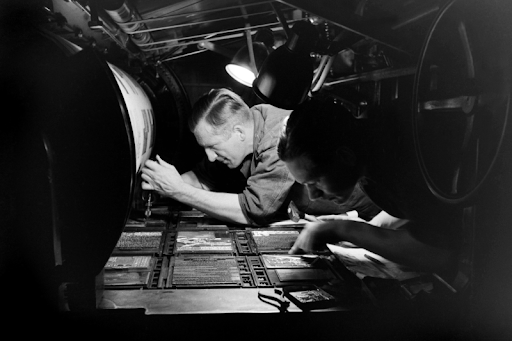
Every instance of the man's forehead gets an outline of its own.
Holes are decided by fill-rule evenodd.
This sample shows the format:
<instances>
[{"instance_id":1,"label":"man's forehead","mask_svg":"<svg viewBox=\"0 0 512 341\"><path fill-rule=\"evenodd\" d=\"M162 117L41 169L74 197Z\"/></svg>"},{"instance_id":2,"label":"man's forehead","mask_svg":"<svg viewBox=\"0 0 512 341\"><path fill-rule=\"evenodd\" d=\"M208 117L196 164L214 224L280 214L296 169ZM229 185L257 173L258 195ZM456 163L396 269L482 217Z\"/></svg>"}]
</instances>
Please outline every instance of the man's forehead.
<instances>
[{"instance_id":1,"label":"man's forehead","mask_svg":"<svg viewBox=\"0 0 512 341\"><path fill-rule=\"evenodd\" d=\"M297 182L302 183L313 181L315 178L311 170L312 168L312 162L308 158L301 156L293 159L285 162L287 166L295 178Z\"/></svg>"},{"instance_id":2,"label":"man's forehead","mask_svg":"<svg viewBox=\"0 0 512 341\"><path fill-rule=\"evenodd\" d=\"M203 119L201 119L194 130L194 134L198 143L203 146L212 144L222 139L222 135L215 134L215 130L212 125L208 123Z\"/></svg>"}]
</instances>

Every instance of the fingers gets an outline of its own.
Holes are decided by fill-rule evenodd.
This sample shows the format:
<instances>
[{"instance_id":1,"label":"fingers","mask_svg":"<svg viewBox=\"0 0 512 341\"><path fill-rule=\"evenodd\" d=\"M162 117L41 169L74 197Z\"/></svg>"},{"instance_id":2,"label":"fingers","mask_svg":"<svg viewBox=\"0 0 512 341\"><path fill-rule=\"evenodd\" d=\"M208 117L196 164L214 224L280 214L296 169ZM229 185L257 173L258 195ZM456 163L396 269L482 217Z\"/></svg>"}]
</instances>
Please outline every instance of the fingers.
<instances>
[{"instance_id":1,"label":"fingers","mask_svg":"<svg viewBox=\"0 0 512 341\"><path fill-rule=\"evenodd\" d=\"M143 180L141 184L142 189L147 190L153 190L155 189L152 184L151 186L150 180L151 182L151 177L146 174L142 173L141 176L141 177Z\"/></svg>"},{"instance_id":2,"label":"fingers","mask_svg":"<svg viewBox=\"0 0 512 341\"><path fill-rule=\"evenodd\" d=\"M165 161L158 155L156 155L156 160L158 163L159 164L163 166L170 166L170 164L169 164Z\"/></svg>"},{"instance_id":3,"label":"fingers","mask_svg":"<svg viewBox=\"0 0 512 341\"><path fill-rule=\"evenodd\" d=\"M159 164L164 167L169 168L176 168L171 164L169 163L164 160L158 155L156 155L156 159Z\"/></svg>"},{"instance_id":4,"label":"fingers","mask_svg":"<svg viewBox=\"0 0 512 341\"><path fill-rule=\"evenodd\" d=\"M364 222L364 220L356 216L349 215L345 214L339 214L337 215L325 215L319 216L316 218L320 221L343 220L360 221Z\"/></svg>"},{"instance_id":5,"label":"fingers","mask_svg":"<svg viewBox=\"0 0 512 341\"><path fill-rule=\"evenodd\" d=\"M338 215L321 215L323 216L318 216L317 219L321 221L326 221L340 219L336 216Z\"/></svg>"},{"instance_id":6,"label":"fingers","mask_svg":"<svg viewBox=\"0 0 512 341\"><path fill-rule=\"evenodd\" d=\"M147 160L144 165L143 170L142 168L143 173L146 169L147 172L148 168L150 170L156 170L160 165L156 162L152 160Z\"/></svg>"},{"instance_id":7,"label":"fingers","mask_svg":"<svg viewBox=\"0 0 512 341\"><path fill-rule=\"evenodd\" d=\"M147 182L142 182L142 186L141 186L143 190L154 190L154 187L150 184Z\"/></svg>"},{"instance_id":8,"label":"fingers","mask_svg":"<svg viewBox=\"0 0 512 341\"><path fill-rule=\"evenodd\" d=\"M172 196L180 191L184 182L177 170L174 166L166 162L158 155L156 157L156 161L147 160L141 172L141 177L144 183L141 184L142 189L147 190L153 190L162 195Z\"/></svg>"},{"instance_id":9,"label":"fingers","mask_svg":"<svg viewBox=\"0 0 512 341\"><path fill-rule=\"evenodd\" d=\"M358 217L348 217L350 218L346 220L348 220L362 222L366 223L368 222L363 219Z\"/></svg>"},{"instance_id":10,"label":"fingers","mask_svg":"<svg viewBox=\"0 0 512 341\"><path fill-rule=\"evenodd\" d=\"M151 176L154 172L149 167L145 166L141 169L141 177L146 180L151 178Z\"/></svg>"},{"instance_id":11,"label":"fingers","mask_svg":"<svg viewBox=\"0 0 512 341\"><path fill-rule=\"evenodd\" d=\"M306 214L305 213L304 219L312 222L319 222L320 220L316 217L312 215Z\"/></svg>"},{"instance_id":12,"label":"fingers","mask_svg":"<svg viewBox=\"0 0 512 341\"><path fill-rule=\"evenodd\" d=\"M304 250L301 249L297 244L296 242L288 252L288 254L301 254L305 253Z\"/></svg>"},{"instance_id":13,"label":"fingers","mask_svg":"<svg viewBox=\"0 0 512 341\"><path fill-rule=\"evenodd\" d=\"M300 244L301 246L301 241L304 231L302 231L297 238L294 244L288 252L288 254L299 254L302 249L301 250Z\"/></svg>"},{"instance_id":14,"label":"fingers","mask_svg":"<svg viewBox=\"0 0 512 341\"><path fill-rule=\"evenodd\" d=\"M310 233L307 229L303 229L297 238L294 244L288 253L291 254L302 254L307 253L312 250L311 249L309 241L310 241L311 235L310 237Z\"/></svg>"},{"instance_id":15,"label":"fingers","mask_svg":"<svg viewBox=\"0 0 512 341\"><path fill-rule=\"evenodd\" d=\"M297 238L294 244L288 253L291 254L298 254L311 253L316 250L319 250L325 247L326 239L325 233L327 225L327 223L319 222L311 222L306 224L301 232Z\"/></svg>"},{"instance_id":16,"label":"fingers","mask_svg":"<svg viewBox=\"0 0 512 341\"><path fill-rule=\"evenodd\" d=\"M158 155L156 155L156 160L157 161L148 159L145 163L145 167L150 169L155 170L159 167L164 167L168 168L173 166L171 165L165 161Z\"/></svg>"}]
</instances>

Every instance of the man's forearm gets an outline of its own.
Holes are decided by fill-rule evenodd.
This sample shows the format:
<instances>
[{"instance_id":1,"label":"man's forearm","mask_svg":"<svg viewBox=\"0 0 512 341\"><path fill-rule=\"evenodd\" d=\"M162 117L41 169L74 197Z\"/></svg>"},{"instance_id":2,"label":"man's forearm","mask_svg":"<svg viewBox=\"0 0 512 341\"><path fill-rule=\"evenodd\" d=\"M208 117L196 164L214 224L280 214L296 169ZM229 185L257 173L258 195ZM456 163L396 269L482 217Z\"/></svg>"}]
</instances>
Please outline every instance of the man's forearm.
<instances>
[{"instance_id":1,"label":"man's forearm","mask_svg":"<svg viewBox=\"0 0 512 341\"><path fill-rule=\"evenodd\" d=\"M235 223L244 224L248 223L247 219L243 213L238 198L238 194L231 193L213 192L194 187L194 186L186 184L179 193L178 193L172 198L203 212L210 216L220 220L227 221Z\"/></svg>"},{"instance_id":2,"label":"man's forearm","mask_svg":"<svg viewBox=\"0 0 512 341\"><path fill-rule=\"evenodd\" d=\"M414 238L407 229L393 230L379 228L363 222L347 221L333 221L332 224L338 224L338 227L332 229L336 239L349 241L363 248L367 249L395 262L408 265L419 270L438 272L448 271L452 264L453 258L453 254L448 250L437 248L426 244Z\"/></svg>"},{"instance_id":3,"label":"man's forearm","mask_svg":"<svg viewBox=\"0 0 512 341\"><path fill-rule=\"evenodd\" d=\"M182 178L184 182L194 187L206 190L210 190L207 186L202 183L193 171L189 171L182 174L181 173L181 178Z\"/></svg>"}]
</instances>

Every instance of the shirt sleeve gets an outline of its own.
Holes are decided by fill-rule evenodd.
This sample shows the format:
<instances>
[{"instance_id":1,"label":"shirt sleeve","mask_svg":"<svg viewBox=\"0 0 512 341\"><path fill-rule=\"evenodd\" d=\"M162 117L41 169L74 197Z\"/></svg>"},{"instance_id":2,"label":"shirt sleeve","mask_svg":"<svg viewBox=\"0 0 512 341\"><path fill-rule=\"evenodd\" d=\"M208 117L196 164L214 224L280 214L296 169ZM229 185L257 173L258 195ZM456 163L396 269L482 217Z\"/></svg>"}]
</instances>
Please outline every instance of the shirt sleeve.
<instances>
[{"instance_id":1,"label":"shirt sleeve","mask_svg":"<svg viewBox=\"0 0 512 341\"><path fill-rule=\"evenodd\" d=\"M279 212L283 212L283 205L286 201L289 192L294 180L284 163L279 158L277 154L277 148L275 144L272 144L255 156L255 166L247 180L245 189L239 195L239 201L242 211L250 223L254 225L265 225L278 215Z\"/></svg>"}]
</instances>

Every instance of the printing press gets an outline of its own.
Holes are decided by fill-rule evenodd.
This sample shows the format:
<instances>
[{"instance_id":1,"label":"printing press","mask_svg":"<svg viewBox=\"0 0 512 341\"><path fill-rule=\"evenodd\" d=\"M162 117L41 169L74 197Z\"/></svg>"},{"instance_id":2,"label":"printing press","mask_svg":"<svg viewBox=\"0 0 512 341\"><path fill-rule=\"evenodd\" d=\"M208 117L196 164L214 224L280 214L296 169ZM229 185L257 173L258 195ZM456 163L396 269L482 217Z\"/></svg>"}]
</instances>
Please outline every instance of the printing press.
<instances>
[{"instance_id":1,"label":"printing press","mask_svg":"<svg viewBox=\"0 0 512 341\"><path fill-rule=\"evenodd\" d=\"M0 91L4 112L0 167L0 202L1 206L0 267L7 319L37 326L37 333L69 338L73 335L122 337L239 335L246 336L328 338L340 335L399 339L452 337L501 338L512 335L508 321L511 315L510 272L511 172L510 108L512 60L510 16L512 9L506 0L356 1L214 1L56 0L8 1L0 5ZM429 197L461 213L461 250L456 277L450 278L405 267L351 243L332 243L312 254L288 254L307 221L290 203L289 217L261 226L227 223L151 190L142 189L141 169L158 155L185 173L205 155L186 123L194 101L214 87L230 88L251 105L266 102L285 107L300 97L328 99L362 120L371 120L379 109L397 106L403 145L415 155L404 161ZM306 71L306 87L294 94L292 90L299 81L268 89L262 71L250 84L232 79L224 67L250 46L263 45L269 31L275 46L300 50L308 66L296 70L297 76ZM315 40L308 41L298 22L313 26ZM253 69L262 70L251 47ZM284 73L285 65L272 71Z\"/></svg>"}]
</instances>

